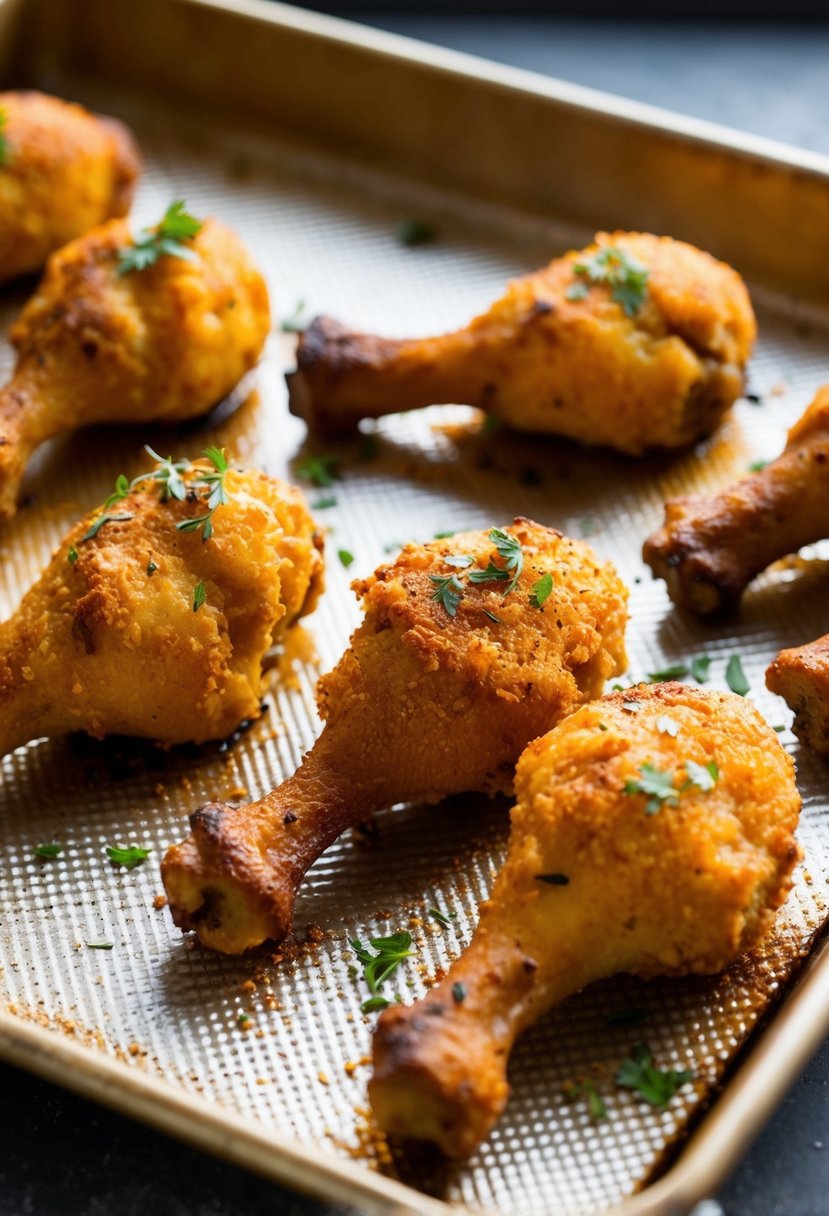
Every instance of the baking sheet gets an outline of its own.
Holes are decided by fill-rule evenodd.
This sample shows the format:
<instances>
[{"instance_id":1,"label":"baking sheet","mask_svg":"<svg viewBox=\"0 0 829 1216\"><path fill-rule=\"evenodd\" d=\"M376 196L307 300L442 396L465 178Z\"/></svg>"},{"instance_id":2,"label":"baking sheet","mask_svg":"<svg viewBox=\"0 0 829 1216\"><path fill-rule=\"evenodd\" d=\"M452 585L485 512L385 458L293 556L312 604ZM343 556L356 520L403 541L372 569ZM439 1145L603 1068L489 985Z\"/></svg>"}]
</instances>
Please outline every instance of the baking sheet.
<instances>
[{"instance_id":1,"label":"baking sheet","mask_svg":"<svg viewBox=\"0 0 829 1216\"><path fill-rule=\"evenodd\" d=\"M313 868L297 906L298 944L236 960L220 959L185 940L153 901L162 890L156 866L166 846L186 834L186 813L208 798L257 797L290 772L317 733L313 681L338 658L359 615L347 583L372 569L400 542L454 529L502 524L519 512L589 539L631 585L630 670L634 678L699 653L712 654L712 686L722 686L726 658L739 651L757 704L773 724L789 722L786 707L763 688L762 671L778 648L825 632L825 551L818 546L807 567L775 571L760 580L730 638L680 619L639 561L641 541L659 520L664 496L731 482L755 458L773 456L824 375L829 317L759 291L762 340L751 367L751 388L763 404L742 403L718 434L694 453L636 463L553 440L476 438L471 412L460 408L417 412L378 423L376 459L361 461L359 444L343 445L336 506L316 513L330 528L327 595L298 646L289 688L272 676L267 715L231 746L164 751L124 741L61 740L20 749L0 767L0 1002L17 1016L219 1105L229 1122L284 1132L316 1156L327 1151L479 1212L599 1213L632 1192L664 1161L759 1018L784 988L826 915L825 767L800 751L806 863L770 942L721 977L644 984L627 978L599 985L572 999L522 1039L511 1062L512 1101L493 1136L466 1167L441 1167L428 1153L403 1154L373 1130L364 1092L372 1017L359 1014L365 986L351 975L349 939L410 927L418 954L400 978L401 995L411 999L465 944L506 842L506 805L472 797L379 815L376 836L345 835ZM290 315L299 301L359 326L394 334L439 332L462 322L502 292L504 281L589 238L590 230L474 202L226 126L158 107L89 80L61 80L62 91L131 122L148 159L133 222L153 222L173 197L185 197L197 215L210 211L239 228L267 273L277 316ZM195 454L208 442L224 442L238 458L286 477L304 448L304 426L287 414L281 371L290 364L292 339L275 331L252 394L234 413L174 432L101 429L56 442L45 449L27 479L28 506L0 536L0 615L8 615L70 523L108 492L117 474L143 468L142 441L175 455ZM660 1064L694 1068L699 1081L660 1113L615 1090L611 1075L640 1038L648 1038ZM566 1081L591 1076L610 1108L607 1122L592 1124L584 1107L564 1101ZM152 847L151 860L131 873L112 870L103 849L115 841ZM414 217L436 223L436 244L408 250L395 238L398 221ZM651 1016L639 1026L608 1026L608 1016L645 1005ZM38 862L32 848L55 837L67 846L56 862ZM3 333L25 297L24 289L4 294L0 312ZM432 906L459 913L450 929L427 918ZM348 573L336 561L338 547L356 555ZM112 940L113 951L90 951L84 942ZM331 492L308 489L313 502Z\"/></svg>"}]
</instances>

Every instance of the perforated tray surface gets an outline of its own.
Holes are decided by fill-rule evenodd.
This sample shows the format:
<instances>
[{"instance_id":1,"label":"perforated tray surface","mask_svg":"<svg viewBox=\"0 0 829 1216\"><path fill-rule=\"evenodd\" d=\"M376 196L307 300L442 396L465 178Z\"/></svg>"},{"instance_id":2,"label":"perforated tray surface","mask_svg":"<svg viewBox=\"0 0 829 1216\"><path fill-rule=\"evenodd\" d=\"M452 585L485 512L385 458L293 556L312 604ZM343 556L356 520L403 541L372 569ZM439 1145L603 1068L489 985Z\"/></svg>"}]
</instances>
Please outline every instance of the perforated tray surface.
<instances>
[{"instance_id":1,"label":"perforated tray surface","mask_svg":"<svg viewBox=\"0 0 829 1216\"><path fill-rule=\"evenodd\" d=\"M824 562L772 571L759 581L731 637L681 620L639 559L642 540L660 520L665 496L730 483L757 457L772 457L825 374L829 317L798 317L787 300L756 298L763 335L751 366L751 388L762 404L742 401L715 437L694 452L636 463L550 439L476 438L472 412L457 406L398 416L375 425L376 456L362 461L358 444L344 445L335 505L315 512L329 530L327 592L296 653L292 681L272 672L265 716L231 745L164 751L145 744L64 739L33 744L0 761L0 1001L8 1010L217 1104L233 1127L255 1124L294 1136L314 1159L323 1151L348 1156L471 1210L525 1215L599 1213L642 1185L704 1104L736 1051L794 973L824 917L829 855L825 769L802 750L798 754L806 860L771 940L718 978L645 984L623 977L575 996L522 1039L511 1062L512 1099L496 1130L468 1165L441 1169L427 1156L406 1156L373 1134L366 1097L372 1017L359 1013L366 994L347 941L409 927L416 952L396 984L404 1000L415 999L466 943L506 844L507 804L472 797L382 813L373 836L345 835L311 870L298 903L296 947L225 960L186 940L153 902L162 890L157 865L166 847L186 835L186 815L207 798L258 797L291 772L319 730L313 695L316 676L336 661L359 617L349 578L368 573L402 542L454 529L502 524L519 512L582 537L615 562L632 591L629 642L631 678L708 653L713 687L723 687L726 658L741 654L753 699L772 724L788 724L786 707L763 688L763 669L779 647L816 637L826 630ZM133 223L153 223L173 197L184 197L195 214L213 213L238 228L267 274L278 319L304 306L389 335L441 332L463 322L501 293L506 280L591 237L590 231L537 222L390 179L232 129L220 130L84 83L63 81L61 90L132 123L147 159ZM28 505L0 536L0 612L9 615L72 521L107 495L117 474L147 467L141 444L195 456L209 441L225 444L238 459L290 479L305 440L305 427L288 415L282 373L291 362L293 340L276 327L252 394L236 409L179 431L96 429L48 445L26 479ZM641 1038L649 1042L660 1065L694 1069L697 1079L660 1112L614 1086L615 1068ZM608 1107L608 1119L594 1124L584 1104L565 1101L565 1082L591 1076ZM111 842L151 847L151 859L130 873L110 867L103 850ZM438 241L412 250L397 242L396 224L412 216L436 224ZM6 290L0 308L3 333L26 296ZM32 850L52 838L66 845L58 860L43 863ZM649 1016L639 1024L608 1022L622 1011L645 1007ZM427 916L431 906L458 915L447 928ZM348 573L336 559L340 547L356 555ZM112 941L106 953L85 943ZM308 488L312 503L330 493Z\"/></svg>"}]
</instances>

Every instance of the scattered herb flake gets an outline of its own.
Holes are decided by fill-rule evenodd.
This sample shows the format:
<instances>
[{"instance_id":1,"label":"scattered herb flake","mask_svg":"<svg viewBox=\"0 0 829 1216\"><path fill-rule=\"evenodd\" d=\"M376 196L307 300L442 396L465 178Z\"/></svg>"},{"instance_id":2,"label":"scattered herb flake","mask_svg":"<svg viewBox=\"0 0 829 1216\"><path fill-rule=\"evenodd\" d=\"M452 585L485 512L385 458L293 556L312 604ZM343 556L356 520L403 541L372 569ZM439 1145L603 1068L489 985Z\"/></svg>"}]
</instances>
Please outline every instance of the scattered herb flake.
<instances>
[{"instance_id":1,"label":"scattered herb flake","mask_svg":"<svg viewBox=\"0 0 829 1216\"><path fill-rule=\"evenodd\" d=\"M694 680L699 684L704 684L708 682L711 659L707 654L700 656L695 656L690 663L690 673Z\"/></svg>"},{"instance_id":2,"label":"scattered herb flake","mask_svg":"<svg viewBox=\"0 0 829 1216\"><path fill-rule=\"evenodd\" d=\"M553 586L553 580L551 572L546 572L533 585L529 599L531 604L540 609L551 594Z\"/></svg>"},{"instance_id":3,"label":"scattered herb flake","mask_svg":"<svg viewBox=\"0 0 829 1216\"><path fill-rule=\"evenodd\" d=\"M96 537L101 529L108 523L117 522L124 522L134 519L133 513L119 513L111 515L104 513L95 520L85 534L81 538L79 543L84 543Z\"/></svg>"},{"instance_id":4,"label":"scattered herb flake","mask_svg":"<svg viewBox=\"0 0 829 1216\"><path fill-rule=\"evenodd\" d=\"M435 586L435 591L431 598L441 604L449 616L455 618L458 606L463 596L464 588L457 575L442 576L430 574L429 578Z\"/></svg>"},{"instance_id":5,"label":"scattered herb flake","mask_svg":"<svg viewBox=\"0 0 829 1216\"><path fill-rule=\"evenodd\" d=\"M465 1000L467 993L466 986L460 982L455 982L452 986L452 996L455 1003L460 1005Z\"/></svg>"},{"instance_id":6,"label":"scattered herb flake","mask_svg":"<svg viewBox=\"0 0 829 1216\"><path fill-rule=\"evenodd\" d=\"M621 707L625 712L635 713L640 711L642 707L641 703L639 701L631 700L624 700ZM621 689L621 685L616 687Z\"/></svg>"},{"instance_id":7,"label":"scattered herb flake","mask_svg":"<svg viewBox=\"0 0 829 1216\"><path fill-rule=\"evenodd\" d=\"M569 885L570 880L568 876L562 873L555 873L548 873L535 875L536 880L549 885L562 886Z\"/></svg>"},{"instance_id":8,"label":"scattered herb flake","mask_svg":"<svg viewBox=\"0 0 829 1216\"><path fill-rule=\"evenodd\" d=\"M201 474L199 478L193 482L193 486L205 486L208 490L206 504L208 509L205 514L181 521L176 525L177 530L187 533L201 529L203 542L209 540L213 534L213 516L218 507L227 503L228 497L225 479L229 469L226 453L214 445L204 450L203 456L213 465L213 470Z\"/></svg>"},{"instance_id":9,"label":"scattered herb flake","mask_svg":"<svg viewBox=\"0 0 829 1216\"><path fill-rule=\"evenodd\" d=\"M296 303L292 312L280 322L280 331L286 333L303 333L308 326L309 322L306 312L306 301L300 298Z\"/></svg>"},{"instance_id":10,"label":"scattered herb flake","mask_svg":"<svg viewBox=\"0 0 829 1216\"><path fill-rule=\"evenodd\" d=\"M648 674L647 679L650 684L684 679L688 674L689 668L684 664L675 664Z\"/></svg>"},{"instance_id":11,"label":"scattered herb flake","mask_svg":"<svg viewBox=\"0 0 829 1216\"><path fill-rule=\"evenodd\" d=\"M599 722L598 727L598 729L602 732L606 732L608 729L607 725L603 722Z\"/></svg>"},{"instance_id":12,"label":"scattered herb flake","mask_svg":"<svg viewBox=\"0 0 829 1216\"><path fill-rule=\"evenodd\" d=\"M98 950L104 950L108 951L114 949L114 943L105 941L101 941L97 942L86 942L85 944L89 949Z\"/></svg>"},{"instance_id":13,"label":"scattered herb flake","mask_svg":"<svg viewBox=\"0 0 829 1216\"><path fill-rule=\"evenodd\" d=\"M202 222L186 212L184 200L175 200L167 209L160 223L153 229L141 229L136 235L132 245L119 248L117 254L119 261L118 274L122 275L134 271L141 271L154 264L163 256L171 256L186 260L195 260L197 255L192 247L181 244L185 240L191 240L202 228Z\"/></svg>"},{"instance_id":14,"label":"scattered herb flake","mask_svg":"<svg viewBox=\"0 0 829 1216\"><path fill-rule=\"evenodd\" d=\"M374 955L355 938L349 941L364 969L364 977L372 995L376 995L381 985L395 972L402 961L414 954L410 949L412 941L411 934L406 931L400 931L388 937L370 939L369 946L378 952Z\"/></svg>"},{"instance_id":15,"label":"scattered herb flake","mask_svg":"<svg viewBox=\"0 0 829 1216\"><path fill-rule=\"evenodd\" d=\"M763 459L758 459L751 462L748 466L748 471L752 472L752 473L761 471L766 468L769 462Z\"/></svg>"},{"instance_id":16,"label":"scattered herb flake","mask_svg":"<svg viewBox=\"0 0 829 1216\"><path fill-rule=\"evenodd\" d=\"M704 792L709 792L716 784L719 778L719 771L717 763L713 760L703 765L687 760L685 764L687 779L686 785L692 785Z\"/></svg>"},{"instance_id":17,"label":"scattered herb flake","mask_svg":"<svg viewBox=\"0 0 829 1216\"><path fill-rule=\"evenodd\" d=\"M649 271L638 259L616 247L606 246L595 253L583 263L573 263L574 275L585 277L595 284L605 284L611 288L611 298L621 306L627 316L632 317L639 311L646 297Z\"/></svg>"},{"instance_id":18,"label":"scattered herb flake","mask_svg":"<svg viewBox=\"0 0 829 1216\"><path fill-rule=\"evenodd\" d=\"M686 1070L660 1069L654 1065L651 1049L646 1043L639 1043L634 1047L630 1058L624 1061L619 1068L616 1075L616 1081L619 1086L635 1091L651 1105L657 1107L664 1107L680 1088L694 1079L693 1072Z\"/></svg>"},{"instance_id":19,"label":"scattered herb flake","mask_svg":"<svg viewBox=\"0 0 829 1216\"><path fill-rule=\"evenodd\" d=\"M398 241L406 247L414 247L430 243L436 239L437 231L434 225L422 220L410 218L401 221L397 226L396 233Z\"/></svg>"},{"instance_id":20,"label":"scattered herb flake","mask_svg":"<svg viewBox=\"0 0 829 1216\"><path fill-rule=\"evenodd\" d=\"M668 715L660 715L656 721L656 727L659 732L673 737L677 737L680 728L678 723Z\"/></svg>"},{"instance_id":21,"label":"scattered herb flake","mask_svg":"<svg viewBox=\"0 0 829 1216\"><path fill-rule=\"evenodd\" d=\"M57 858L63 851L64 847L61 843L52 842L37 845L34 850L35 855L39 858L46 860L51 860Z\"/></svg>"},{"instance_id":22,"label":"scattered herb flake","mask_svg":"<svg viewBox=\"0 0 829 1216\"><path fill-rule=\"evenodd\" d=\"M447 539L455 536L457 531L452 530L450 531L442 531L434 533L434 539Z\"/></svg>"},{"instance_id":23,"label":"scattered herb flake","mask_svg":"<svg viewBox=\"0 0 829 1216\"><path fill-rule=\"evenodd\" d=\"M622 791L627 795L647 794L647 800L645 808L647 814L654 814L660 811L663 805L677 806L678 802L679 792L675 786L673 774L659 769L652 764L646 762L639 769L640 777L636 779L627 779Z\"/></svg>"},{"instance_id":24,"label":"scattered herb flake","mask_svg":"<svg viewBox=\"0 0 829 1216\"><path fill-rule=\"evenodd\" d=\"M444 563L454 568L463 569L467 568L472 565L474 559L471 555L463 554L451 554L443 557Z\"/></svg>"},{"instance_id":25,"label":"scattered herb flake","mask_svg":"<svg viewBox=\"0 0 829 1216\"><path fill-rule=\"evenodd\" d=\"M138 846L107 846L106 851L107 858L115 864L129 869L133 869L144 861L149 855L152 850Z\"/></svg>"},{"instance_id":26,"label":"scattered herb flake","mask_svg":"<svg viewBox=\"0 0 829 1216\"><path fill-rule=\"evenodd\" d=\"M337 550L338 557L344 568L348 569L354 563L354 555L349 550L342 548Z\"/></svg>"},{"instance_id":27,"label":"scattered herb flake","mask_svg":"<svg viewBox=\"0 0 829 1216\"><path fill-rule=\"evenodd\" d=\"M365 1000L361 1005L361 1012L366 1014L374 1012L378 1012L388 1008L391 1002L381 995L375 995Z\"/></svg>"},{"instance_id":28,"label":"scattered herb flake","mask_svg":"<svg viewBox=\"0 0 829 1216\"><path fill-rule=\"evenodd\" d=\"M9 146L6 131L8 121L8 117L5 109L0 108L0 166L4 165L9 163Z\"/></svg>"},{"instance_id":29,"label":"scattered herb flake","mask_svg":"<svg viewBox=\"0 0 829 1216\"><path fill-rule=\"evenodd\" d=\"M337 499L334 495L323 497L311 503L311 510L324 510L332 508L337 505Z\"/></svg>"},{"instance_id":30,"label":"scattered herb flake","mask_svg":"<svg viewBox=\"0 0 829 1216\"><path fill-rule=\"evenodd\" d=\"M731 691L740 696L745 696L750 690L750 685L745 675L742 664L741 659L739 655L732 655L727 664L725 675L726 681Z\"/></svg>"},{"instance_id":31,"label":"scattered herb flake","mask_svg":"<svg viewBox=\"0 0 829 1216\"><path fill-rule=\"evenodd\" d=\"M586 1099L590 1119L595 1122L601 1121L607 1117L607 1109L594 1083L590 1079L573 1083L569 1083L564 1086L564 1094L566 1102L573 1103L582 1099Z\"/></svg>"},{"instance_id":32,"label":"scattered herb flake","mask_svg":"<svg viewBox=\"0 0 829 1216\"><path fill-rule=\"evenodd\" d=\"M77 549L74 545L69 548L67 555L67 559L69 563L73 565L77 562L78 558L78 553Z\"/></svg>"},{"instance_id":33,"label":"scattered herb flake","mask_svg":"<svg viewBox=\"0 0 829 1216\"><path fill-rule=\"evenodd\" d=\"M206 588L203 578L195 586L193 594L193 613L198 612L201 607L205 602L206 598Z\"/></svg>"},{"instance_id":34,"label":"scattered herb flake","mask_svg":"<svg viewBox=\"0 0 829 1216\"><path fill-rule=\"evenodd\" d=\"M583 300L589 295L589 287L587 283L583 282L577 282L568 287L565 293L565 297L571 301L578 301Z\"/></svg>"},{"instance_id":35,"label":"scattered herb flake","mask_svg":"<svg viewBox=\"0 0 829 1216\"><path fill-rule=\"evenodd\" d=\"M148 563L146 569L146 573L149 578L159 569L158 565L155 561L151 559Z\"/></svg>"},{"instance_id":36,"label":"scattered herb flake","mask_svg":"<svg viewBox=\"0 0 829 1216\"><path fill-rule=\"evenodd\" d=\"M250 1015L246 1012L241 1010L238 1011L236 1020L240 1027L246 1026L251 1021Z\"/></svg>"},{"instance_id":37,"label":"scattered herb flake","mask_svg":"<svg viewBox=\"0 0 829 1216\"><path fill-rule=\"evenodd\" d=\"M433 907L428 909L428 916L446 927L451 927L451 921L457 918L457 913L447 914Z\"/></svg>"},{"instance_id":38,"label":"scattered herb flake","mask_svg":"<svg viewBox=\"0 0 829 1216\"><path fill-rule=\"evenodd\" d=\"M485 615L496 624L501 624L504 622L496 614L487 609L483 609Z\"/></svg>"},{"instance_id":39,"label":"scattered herb flake","mask_svg":"<svg viewBox=\"0 0 829 1216\"><path fill-rule=\"evenodd\" d=\"M339 466L342 460L337 454L330 453L318 455L309 455L296 465L297 475L306 478L314 485L321 488L331 487L336 480L340 479Z\"/></svg>"}]
</instances>

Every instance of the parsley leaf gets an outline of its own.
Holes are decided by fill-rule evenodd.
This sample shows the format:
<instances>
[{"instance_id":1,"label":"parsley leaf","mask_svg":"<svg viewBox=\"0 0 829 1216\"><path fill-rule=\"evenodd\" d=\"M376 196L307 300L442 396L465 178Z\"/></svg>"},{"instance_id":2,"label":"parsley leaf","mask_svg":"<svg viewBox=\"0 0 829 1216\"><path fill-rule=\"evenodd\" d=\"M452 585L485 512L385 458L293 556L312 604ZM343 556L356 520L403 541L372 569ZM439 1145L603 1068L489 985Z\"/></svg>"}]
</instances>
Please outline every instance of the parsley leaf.
<instances>
[{"instance_id":1,"label":"parsley leaf","mask_svg":"<svg viewBox=\"0 0 829 1216\"><path fill-rule=\"evenodd\" d=\"M378 1012L390 1007L391 1002L380 994L366 999L361 1005L361 1012L365 1013Z\"/></svg>"},{"instance_id":2,"label":"parsley leaf","mask_svg":"<svg viewBox=\"0 0 829 1216\"><path fill-rule=\"evenodd\" d=\"M493 527L488 534L489 539L494 545L498 554L505 563L505 570L514 572L512 580L504 595L508 595L514 588L522 572L524 560L522 547L517 538L511 536L499 529Z\"/></svg>"},{"instance_id":3,"label":"parsley leaf","mask_svg":"<svg viewBox=\"0 0 829 1216\"><path fill-rule=\"evenodd\" d=\"M428 913L429 917L446 927L452 927L452 920L457 918L457 913L446 914L436 908L429 908Z\"/></svg>"},{"instance_id":4,"label":"parsley leaf","mask_svg":"<svg viewBox=\"0 0 829 1216\"><path fill-rule=\"evenodd\" d=\"M77 562L79 554L75 546L70 546L67 555L67 559L70 564L73 565Z\"/></svg>"},{"instance_id":5,"label":"parsley leaf","mask_svg":"<svg viewBox=\"0 0 829 1216\"><path fill-rule=\"evenodd\" d=\"M414 952L410 950L412 940L411 934L406 931L400 931L388 937L370 939L369 944L377 953L374 955L355 938L349 941L364 969L364 977L372 995L376 995L380 987L397 969L404 959L412 956Z\"/></svg>"},{"instance_id":6,"label":"parsley leaf","mask_svg":"<svg viewBox=\"0 0 829 1216\"><path fill-rule=\"evenodd\" d=\"M573 263L574 275L586 277L594 284L605 284L611 288L611 298L621 305L626 315L632 317L639 311L647 295L647 282L650 272L638 259L618 248L608 246L599 250L583 263Z\"/></svg>"},{"instance_id":7,"label":"parsley leaf","mask_svg":"<svg viewBox=\"0 0 829 1216\"><path fill-rule=\"evenodd\" d=\"M551 594L553 586L553 581L552 574L548 572L540 577L533 585L529 599L532 605L540 609Z\"/></svg>"},{"instance_id":8,"label":"parsley leaf","mask_svg":"<svg viewBox=\"0 0 829 1216\"><path fill-rule=\"evenodd\" d=\"M348 569L352 564L354 560L354 555L348 550L342 548L337 550L337 553L340 561L344 568Z\"/></svg>"},{"instance_id":9,"label":"parsley leaf","mask_svg":"<svg viewBox=\"0 0 829 1216\"><path fill-rule=\"evenodd\" d=\"M35 855L39 858L46 860L56 859L63 851L64 847L62 844L55 842L36 845L34 851Z\"/></svg>"},{"instance_id":10,"label":"parsley leaf","mask_svg":"<svg viewBox=\"0 0 829 1216\"><path fill-rule=\"evenodd\" d=\"M203 578L195 586L193 594L193 611L195 614L206 601L206 588Z\"/></svg>"},{"instance_id":11,"label":"parsley leaf","mask_svg":"<svg viewBox=\"0 0 829 1216\"><path fill-rule=\"evenodd\" d=\"M149 855L152 850L138 846L107 846L106 851L107 858L116 865L131 869L142 863Z\"/></svg>"},{"instance_id":12,"label":"parsley leaf","mask_svg":"<svg viewBox=\"0 0 829 1216\"><path fill-rule=\"evenodd\" d=\"M690 666L690 673L695 681L699 684L704 684L708 682L711 659L708 655L695 656L691 661Z\"/></svg>"},{"instance_id":13,"label":"parsley leaf","mask_svg":"<svg viewBox=\"0 0 829 1216\"><path fill-rule=\"evenodd\" d=\"M299 299L296 304L291 314L283 319L280 324L280 331L286 333L303 333L309 324L306 313L306 303L304 299Z\"/></svg>"},{"instance_id":14,"label":"parsley leaf","mask_svg":"<svg viewBox=\"0 0 829 1216\"><path fill-rule=\"evenodd\" d=\"M719 770L716 761L711 761L704 765L698 764L688 759L685 763L687 778L685 786L695 786L704 792L710 791L716 784L719 778Z\"/></svg>"},{"instance_id":15,"label":"parsley leaf","mask_svg":"<svg viewBox=\"0 0 829 1216\"><path fill-rule=\"evenodd\" d=\"M306 478L315 486L327 488L332 486L340 477L338 469L341 462L338 455L330 453L321 455L310 455L297 464L296 469L297 475Z\"/></svg>"},{"instance_id":16,"label":"parsley leaf","mask_svg":"<svg viewBox=\"0 0 829 1216\"><path fill-rule=\"evenodd\" d=\"M688 667L683 664L676 664L663 669L649 673L647 677L649 684L677 680L682 680L688 673Z\"/></svg>"},{"instance_id":17,"label":"parsley leaf","mask_svg":"<svg viewBox=\"0 0 829 1216\"><path fill-rule=\"evenodd\" d=\"M565 298L571 301L578 301L583 300L589 295L589 288L587 284L583 282L577 282L568 287L565 293Z\"/></svg>"},{"instance_id":18,"label":"parsley leaf","mask_svg":"<svg viewBox=\"0 0 829 1216\"><path fill-rule=\"evenodd\" d=\"M748 471L753 472L758 472L766 468L769 462L764 459L759 459L752 462L748 465Z\"/></svg>"},{"instance_id":19,"label":"parsley leaf","mask_svg":"<svg viewBox=\"0 0 829 1216\"><path fill-rule=\"evenodd\" d=\"M732 655L727 664L725 675L726 681L731 691L740 696L745 696L750 690L750 684L745 675L742 665L741 659L739 655Z\"/></svg>"},{"instance_id":20,"label":"parsley leaf","mask_svg":"<svg viewBox=\"0 0 829 1216\"><path fill-rule=\"evenodd\" d=\"M430 573L429 577L436 589L431 598L440 603L451 618L456 616L458 606L463 596L464 588L457 575L441 576Z\"/></svg>"},{"instance_id":21,"label":"parsley leaf","mask_svg":"<svg viewBox=\"0 0 829 1216\"><path fill-rule=\"evenodd\" d=\"M6 130L8 119L5 109L0 108L0 166L4 165L9 163L9 146L6 134Z\"/></svg>"},{"instance_id":22,"label":"parsley leaf","mask_svg":"<svg viewBox=\"0 0 829 1216\"><path fill-rule=\"evenodd\" d=\"M473 558L471 555L463 554L458 554L454 555L448 555L443 558L444 563L455 568L464 569L473 564Z\"/></svg>"},{"instance_id":23,"label":"parsley leaf","mask_svg":"<svg viewBox=\"0 0 829 1216\"><path fill-rule=\"evenodd\" d=\"M154 264L163 256L171 256L186 260L195 260L197 255L194 249L181 243L196 236L203 226L202 222L187 213L185 209L186 205L183 200L175 200L167 209L160 223L153 229L142 229L137 233L131 246L122 247L118 251L118 274L122 275L134 271L141 271Z\"/></svg>"},{"instance_id":24,"label":"parsley leaf","mask_svg":"<svg viewBox=\"0 0 829 1216\"><path fill-rule=\"evenodd\" d=\"M626 795L645 794L648 798L645 808L647 814L655 814L666 804L675 807L678 803L679 792L675 787L673 774L659 769L649 763L644 763L640 768L640 779L627 779L623 791Z\"/></svg>"},{"instance_id":25,"label":"parsley leaf","mask_svg":"<svg viewBox=\"0 0 829 1216\"><path fill-rule=\"evenodd\" d=\"M332 495L330 496L322 497L311 503L311 510L323 510L332 508L337 505L337 498Z\"/></svg>"},{"instance_id":26,"label":"parsley leaf","mask_svg":"<svg viewBox=\"0 0 829 1216\"><path fill-rule=\"evenodd\" d=\"M595 1122L601 1121L607 1117L607 1108L594 1083L588 1080L566 1084L564 1088L565 1100L570 1104L583 1098L587 1100L589 1118Z\"/></svg>"},{"instance_id":27,"label":"parsley leaf","mask_svg":"<svg viewBox=\"0 0 829 1216\"><path fill-rule=\"evenodd\" d=\"M654 1065L651 1049L646 1043L639 1043L633 1049L631 1056L620 1065L616 1075L616 1081L618 1085L635 1091L651 1105L657 1107L665 1106L680 1088L694 1079L693 1072L686 1070L660 1069Z\"/></svg>"}]
</instances>

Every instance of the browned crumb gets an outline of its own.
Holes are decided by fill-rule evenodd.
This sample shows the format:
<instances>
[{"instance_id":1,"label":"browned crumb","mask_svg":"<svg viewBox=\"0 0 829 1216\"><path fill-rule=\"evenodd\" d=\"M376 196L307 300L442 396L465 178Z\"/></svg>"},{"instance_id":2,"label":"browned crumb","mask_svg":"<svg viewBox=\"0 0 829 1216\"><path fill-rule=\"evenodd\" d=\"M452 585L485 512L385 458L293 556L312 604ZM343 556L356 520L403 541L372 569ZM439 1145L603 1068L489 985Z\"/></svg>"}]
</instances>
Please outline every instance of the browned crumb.
<instances>
[{"instance_id":1,"label":"browned crumb","mask_svg":"<svg viewBox=\"0 0 829 1216\"><path fill-rule=\"evenodd\" d=\"M165 894L159 894L154 897L152 906L156 910L162 910L167 904L167 900Z\"/></svg>"}]
</instances>

